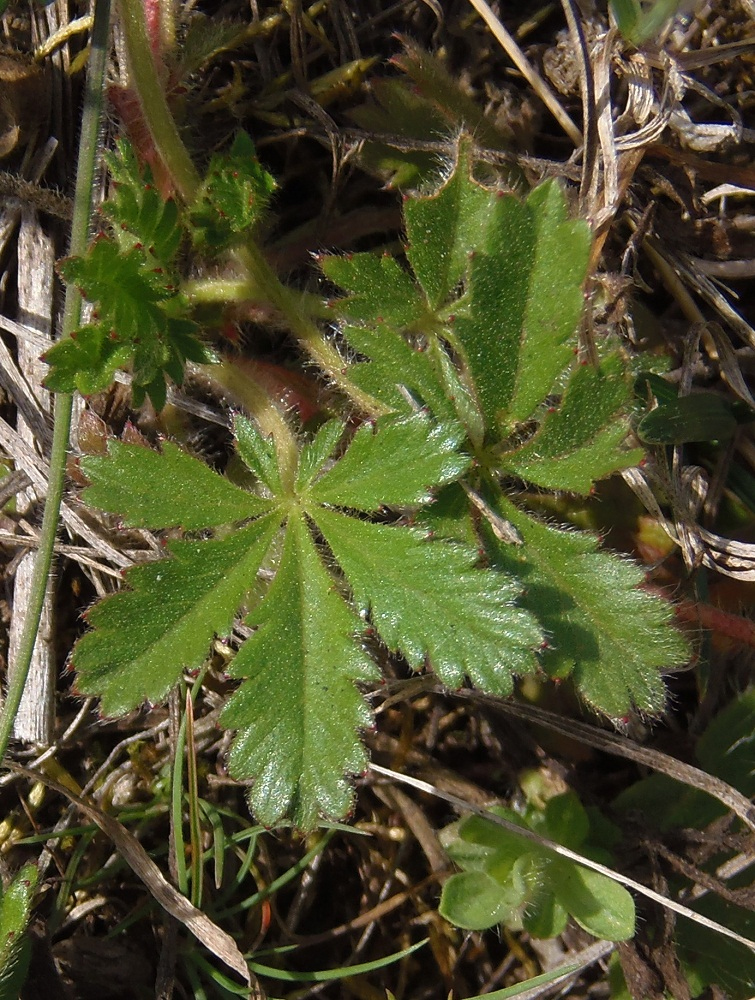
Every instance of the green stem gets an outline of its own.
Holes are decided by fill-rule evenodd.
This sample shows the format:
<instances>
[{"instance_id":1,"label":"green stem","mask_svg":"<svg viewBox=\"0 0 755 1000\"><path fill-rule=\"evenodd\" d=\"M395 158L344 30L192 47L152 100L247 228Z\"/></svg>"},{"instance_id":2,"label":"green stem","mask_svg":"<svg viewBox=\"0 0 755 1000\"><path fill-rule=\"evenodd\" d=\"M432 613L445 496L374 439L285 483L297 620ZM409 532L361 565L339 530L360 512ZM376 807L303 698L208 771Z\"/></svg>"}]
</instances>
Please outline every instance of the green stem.
<instances>
[{"instance_id":1,"label":"green stem","mask_svg":"<svg viewBox=\"0 0 755 1000\"><path fill-rule=\"evenodd\" d=\"M260 296L250 277L246 276L241 278L212 277L187 279L181 282L180 292L189 300L192 307L211 306L256 302ZM311 319L332 320L333 312L321 296L307 292L297 291L299 307L298 312L305 311Z\"/></svg>"},{"instance_id":2,"label":"green stem","mask_svg":"<svg viewBox=\"0 0 755 1000\"><path fill-rule=\"evenodd\" d=\"M343 392L347 394L358 410L371 417L378 417L391 411L384 404L356 386L348 377L348 365L332 342L325 339L320 329L311 316L302 311L302 303L297 293L287 287L280 281L259 247L253 241L249 242L235 252L244 266L259 296L271 303L286 319L290 328L310 357L320 368Z\"/></svg>"},{"instance_id":3,"label":"green stem","mask_svg":"<svg viewBox=\"0 0 755 1000\"><path fill-rule=\"evenodd\" d=\"M57 394L54 405L54 425L50 464L48 489L28 605L18 654L17 667L10 681L0 721L0 760L4 759L28 676L40 623L43 605L52 563L65 481L66 458L71 424L72 395ZM71 255L81 255L87 247L97 157L105 78L109 49L111 0L96 0L79 153L70 247ZM61 337L69 337L80 323L81 297L72 285L66 288Z\"/></svg>"},{"instance_id":4,"label":"green stem","mask_svg":"<svg viewBox=\"0 0 755 1000\"><path fill-rule=\"evenodd\" d=\"M200 180L170 112L150 48L144 15L143 0L120 0L122 18L129 70L153 141L183 200L187 203L193 202L200 185ZM282 283L255 242L250 239L247 244L237 249L234 254L249 276L250 286L259 298L265 299L283 315L305 350L331 380L348 395L358 409L369 416L379 416L389 411L384 405L352 383L348 376L348 367L334 345L326 339L311 317L303 312L300 296Z\"/></svg>"},{"instance_id":5,"label":"green stem","mask_svg":"<svg viewBox=\"0 0 755 1000\"><path fill-rule=\"evenodd\" d=\"M222 361L219 365L207 366L199 366L206 376L218 383L238 401L256 422L263 436L271 436L275 443L282 483L284 490L292 490L298 464L298 447L291 427L268 393L254 380L244 376L234 364L228 361Z\"/></svg>"}]
</instances>

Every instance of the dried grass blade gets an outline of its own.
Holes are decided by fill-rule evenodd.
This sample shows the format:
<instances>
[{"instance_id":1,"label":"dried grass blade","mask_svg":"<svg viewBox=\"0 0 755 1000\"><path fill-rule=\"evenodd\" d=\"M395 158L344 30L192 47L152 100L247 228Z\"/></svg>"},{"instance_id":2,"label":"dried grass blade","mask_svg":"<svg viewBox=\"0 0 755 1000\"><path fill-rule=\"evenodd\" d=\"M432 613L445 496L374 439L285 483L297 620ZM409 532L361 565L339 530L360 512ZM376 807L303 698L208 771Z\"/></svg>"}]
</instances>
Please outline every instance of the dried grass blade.
<instances>
[{"instance_id":1,"label":"dried grass blade","mask_svg":"<svg viewBox=\"0 0 755 1000\"><path fill-rule=\"evenodd\" d=\"M557 121L563 130L576 146L582 145L582 135L580 130L567 114L551 89L542 77L536 73L515 40L506 29L485 0L469 0L506 53L529 84Z\"/></svg>"}]
</instances>

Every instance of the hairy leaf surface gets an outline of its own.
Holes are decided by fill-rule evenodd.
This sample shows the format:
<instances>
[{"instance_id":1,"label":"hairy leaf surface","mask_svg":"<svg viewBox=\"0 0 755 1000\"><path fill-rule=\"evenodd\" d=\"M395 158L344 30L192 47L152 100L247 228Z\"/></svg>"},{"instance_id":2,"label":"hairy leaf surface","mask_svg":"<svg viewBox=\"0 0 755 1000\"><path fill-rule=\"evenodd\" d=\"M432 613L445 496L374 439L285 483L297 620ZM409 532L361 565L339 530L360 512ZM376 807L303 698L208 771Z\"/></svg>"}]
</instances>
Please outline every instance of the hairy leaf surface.
<instances>
[{"instance_id":1,"label":"hairy leaf surface","mask_svg":"<svg viewBox=\"0 0 755 1000\"><path fill-rule=\"evenodd\" d=\"M643 570L628 560L598 550L598 538L585 532L568 531L543 523L503 500L502 512L520 532L525 544L520 552L491 538L490 545L500 564L523 579L526 589L522 604L536 614L545 631L549 645L542 658L545 667L554 677L572 674L580 692L596 708L615 718L624 715L633 705L652 714L663 710L666 692L659 669L684 663L689 653L683 637L671 627L671 608L665 601L638 588L644 580Z\"/></svg>"},{"instance_id":2,"label":"hairy leaf surface","mask_svg":"<svg viewBox=\"0 0 755 1000\"><path fill-rule=\"evenodd\" d=\"M358 609L369 614L373 625L389 649L401 652L414 669L420 669L427 659L438 676L450 686L460 686L466 677L485 689L502 695L512 692L512 675L528 673L534 668L533 650L542 639L535 619L514 604L519 592L516 583L502 574L474 568L478 553L458 544L428 541L422 531L364 522L323 508L313 514L351 587Z\"/></svg>"},{"instance_id":3,"label":"hairy leaf surface","mask_svg":"<svg viewBox=\"0 0 755 1000\"><path fill-rule=\"evenodd\" d=\"M128 589L94 606L88 618L94 629L77 644L74 656L82 692L101 694L104 713L128 711L144 699L162 699L184 670L200 667L214 635L230 633L236 615L252 600L248 622L255 631L240 649L230 671L244 681L224 714L224 723L239 730L231 754L231 772L242 778L254 777L251 799L258 817L271 824L290 814L297 824L310 828L320 815L338 819L348 808L351 796L347 775L363 768L365 756L357 734L371 716L354 684L376 677L375 667L361 645L362 615L370 611L375 632L391 649L400 649L416 669L429 659L443 680L460 685L466 676L498 693L511 691L513 673L531 670L541 633L531 614L514 605L520 588L506 573L475 568L478 552L468 546L426 539L423 532L400 525L373 524L361 518L385 505L419 508L442 486L460 479L470 462L459 450L463 435L458 424L433 422L425 413L386 418L359 427L342 453L337 452L347 429L340 421L328 421L303 448L295 481L284 488L273 441L262 436L248 418L236 417L236 449L257 480L264 497L236 487L169 443L160 454L138 446L111 443L108 457L85 459L84 469L93 482L86 497L133 525L218 531L216 537L168 542L168 558L129 570ZM263 566L275 576L260 604L258 570ZM333 557L323 558L312 533L313 522L327 540ZM332 509L342 507L360 512L358 517Z\"/></svg>"},{"instance_id":4,"label":"hairy leaf surface","mask_svg":"<svg viewBox=\"0 0 755 1000\"><path fill-rule=\"evenodd\" d=\"M584 222L568 220L563 193L553 181L535 189L525 202L512 195L501 195L492 202L490 216L471 264L467 312L458 316L452 330L464 352L489 426L513 426L527 419L548 396L573 358L574 334L583 305L581 286L585 276L590 244L589 230Z\"/></svg>"},{"instance_id":5,"label":"hairy leaf surface","mask_svg":"<svg viewBox=\"0 0 755 1000\"><path fill-rule=\"evenodd\" d=\"M333 581L325 569L303 518L298 514L289 521L284 549L277 575L262 605L250 616L249 623L258 627L233 662L232 675L246 679L223 713L223 723L238 730L230 760L232 772L239 778L255 777L250 801L260 822L272 825L287 815L301 828L312 828L320 815L339 818L349 809L352 793L343 773L362 771L367 758L356 731L370 724L371 714L353 682L376 679L379 673L355 640L362 624L334 588Z\"/></svg>"},{"instance_id":6,"label":"hairy leaf surface","mask_svg":"<svg viewBox=\"0 0 755 1000\"><path fill-rule=\"evenodd\" d=\"M164 444L161 454L145 447L112 441L108 445L109 458L88 456L81 461L82 471L95 483L85 493L86 502L105 511L124 514L124 522L129 526L154 529L177 527L193 530L217 527L255 517L271 509L269 503L238 487L170 442Z\"/></svg>"},{"instance_id":7,"label":"hairy leaf surface","mask_svg":"<svg viewBox=\"0 0 755 1000\"><path fill-rule=\"evenodd\" d=\"M320 503L376 511L382 506L418 506L431 502L432 496L431 487L457 480L469 467L469 459L458 451L464 436L459 424L432 424L429 418L421 414L401 419L381 419L375 426L363 425L358 429L348 449L341 459L314 484L309 492L312 498Z\"/></svg>"},{"instance_id":8,"label":"hairy leaf surface","mask_svg":"<svg viewBox=\"0 0 755 1000\"><path fill-rule=\"evenodd\" d=\"M630 388L616 356L606 360L600 368L587 365L575 367L559 405L548 410L535 434L521 447L503 456L500 469L513 473L526 481L545 488L587 494L595 482L618 470L636 464L644 453L638 449L630 450L620 448L629 430L626 414L630 397Z\"/></svg>"},{"instance_id":9,"label":"hairy leaf surface","mask_svg":"<svg viewBox=\"0 0 755 1000\"><path fill-rule=\"evenodd\" d=\"M270 515L219 540L177 541L167 545L172 558L138 566L126 573L129 588L96 604L87 617L93 629L76 644L73 662L79 676L78 687L84 693L100 695L105 715L118 715L130 710L145 700L160 701L177 682L183 670L200 668L215 634L229 634L235 616L254 580L279 524Z\"/></svg>"}]
</instances>

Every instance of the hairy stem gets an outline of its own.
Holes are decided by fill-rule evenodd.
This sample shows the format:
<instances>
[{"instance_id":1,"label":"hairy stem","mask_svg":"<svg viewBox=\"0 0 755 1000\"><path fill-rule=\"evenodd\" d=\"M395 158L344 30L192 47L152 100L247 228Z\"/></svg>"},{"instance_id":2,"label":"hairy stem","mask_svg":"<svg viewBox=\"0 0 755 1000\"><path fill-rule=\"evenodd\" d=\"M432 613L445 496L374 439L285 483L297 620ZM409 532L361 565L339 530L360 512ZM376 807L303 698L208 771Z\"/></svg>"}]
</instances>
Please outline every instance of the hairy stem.
<instances>
[{"instance_id":1,"label":"hairy stem","mask_svg":"<svg viewBox=\"0 0 755 1000\"><path fill-rule=\"evenodd\" d=\"M181 138L167 103L163 83L160 79L147 32L143 0L120 0L121 17L125 40L129 72L154 144L182 199L187 203L192 201L200 184L200 178Z\"/></svg>"},{"instance_id":2,"label":"hairy stem","mask_svg":"<svg viewBox=\"0 0 755 1000\"><path fill-rule=\"evenodd\" d=\"M17 661L17 671L10 682L0 722L0 760L5 756L29 671L40 622L47 584L53 560L54 548L65 481L65 469L72 414L72 395L56 394L54 406L54 426L47 494L29 601ZM96 0L80 143L70 247L70 254L77 255L85 252L89 235L89 223L92 211L93 182L99 146L99 135L103 104L104 83L109 50L111 0ZM66 290L62 327L62 338L69 337L79 324L81 311L81 296L70 284Z\"/></svg>"},{"instance_id":3,"label":"hairy stem","mask_svg":"<svg viewBox=\"0 0 755 1000\"><path fill-rule=\"evenodd\" d=\"M190 203L196 195L200 180L170 112L149 44L142 0L120 0L129 69L153 141L183 200ZM326 339L312 318L302 310L302 297L281 282L257 245L251 240L236 251L235 256L249 276L249 287L281 312L311 359L316 362L327 376L347 394L359 410L371 416L378 416L388 411L382 404L348 380L345 362L336 347ZM233 282L235 293L244 283L243 278L238 286Z\"/></svg>"},{"instance_id":4,"label":"hairy stem","mask_svg":"<svg viewBox=\"0 0 755 1000\"><path fill-rule=\"evenodd\" d=\"M326 339L314 320L302 308L303 303L298 294L281 283L259 247L250 240L245 246L237 251L238 258L244 266L260 296L269 302L285 316L290 328L310 357L331 380L348 396L359 411L371 417L381 416L390 411L382 403L352 383L348 376L348 365L332 342Z\"/></svg>"}]
</instances>

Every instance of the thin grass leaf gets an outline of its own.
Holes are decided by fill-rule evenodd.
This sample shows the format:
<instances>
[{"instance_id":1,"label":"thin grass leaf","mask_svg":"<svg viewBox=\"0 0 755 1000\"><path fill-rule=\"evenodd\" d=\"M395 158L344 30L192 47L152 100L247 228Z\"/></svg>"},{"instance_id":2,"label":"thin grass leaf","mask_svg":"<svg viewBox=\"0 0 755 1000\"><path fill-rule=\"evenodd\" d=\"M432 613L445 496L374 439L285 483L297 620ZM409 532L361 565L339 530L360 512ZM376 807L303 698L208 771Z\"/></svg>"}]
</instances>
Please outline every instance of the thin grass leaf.
<instances>
[{"instance_id":1,"label":"thin grass leaf","mask_svg":"<svg viewBox=\"0 0 755 1000\"><path fill-rule=\"evenodd\" d=\"M423 940L407 948L380 959L351 966L346 966L338 969L308 972L290 972L250 961L249 966L251 970L263 976L285 982L328 982L379 970L397 962L410 955L426 944L428 940Z\"/></svg>"}]
</instances>

